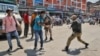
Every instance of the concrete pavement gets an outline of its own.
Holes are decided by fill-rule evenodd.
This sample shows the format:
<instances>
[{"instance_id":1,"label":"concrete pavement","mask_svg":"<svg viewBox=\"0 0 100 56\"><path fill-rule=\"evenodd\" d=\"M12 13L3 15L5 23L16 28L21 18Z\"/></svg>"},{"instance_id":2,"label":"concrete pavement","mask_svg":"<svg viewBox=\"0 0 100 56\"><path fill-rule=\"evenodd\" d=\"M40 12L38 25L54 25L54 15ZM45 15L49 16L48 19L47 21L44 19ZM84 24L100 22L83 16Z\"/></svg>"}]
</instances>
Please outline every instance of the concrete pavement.
<instances>
[{"instance_id":1,"label":"concrete pavement","mask_svg":"<svg viewBox=\"0 0 100 56\"><path fill-rule=\"evenodd\" d=\"M68 38L72 32L68 25L59 26L55 26L52 30L53 30L53 35L54 41L50 41L44 42L44 50L40 51L38 51L38 50L40 46L41 45L38 45L38 49L35 51L33 50L34 46L34 40L35 39L31 40L30 41L31 35L29 34L28 38L22 38L20 39L22 44L24 48L23 50L17 48L16 41L17 40L13 39L13 47L14 45L13 52L10 54L9 54L5 52L8 48L8 44L6 40L4 41L0 41L0 56L100 56L100 50L99 45L100 47L100 41L99 43L100 39L100 36L99 38L100 32L100 26L96 25L91 25L91 26L87 24L83 24L83 28L82 26L83 30L82 30L83 32L82 39L90 44L88 49L84 49L84 45L77 41L77 39L73 40L70 47L70 52L68 53L62 51L64 48L66 44L66 42Z\"/></svg>"}]
</instances>

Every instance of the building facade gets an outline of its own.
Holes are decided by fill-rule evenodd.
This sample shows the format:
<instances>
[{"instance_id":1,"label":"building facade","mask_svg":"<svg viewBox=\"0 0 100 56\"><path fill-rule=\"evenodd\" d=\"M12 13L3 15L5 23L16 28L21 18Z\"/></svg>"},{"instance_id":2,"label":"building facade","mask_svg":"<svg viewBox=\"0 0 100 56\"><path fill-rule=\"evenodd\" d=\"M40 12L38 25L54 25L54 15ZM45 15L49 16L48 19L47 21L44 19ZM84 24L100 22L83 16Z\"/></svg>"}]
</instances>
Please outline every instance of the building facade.
<instances>
[{"instance_id":1,"label":"building facade","mask_svg":"<svg viewBox=\"0 0 100 56\"><path fill-rule=\"evenodd\" d=\"M88 8L89 11L87 12L91 13L89 14L98 18L100 18L100 1L95 2L97 3L91 3L89 6L89 10Z\"/></svg>"},{"instance_id":2,"label":"building facade","mask_svg":"<svg viewBox=\"0 0 100 56\"><path fill-rule=\"evenodd\" d=\"M58 11L56 10L65 11L70 11L78 13L79 12L84 11L85 12L87 8L87 0L18 0L19 6L22 7L29 7L29 8L33 7L42 6L46 8L48 10L55 10Z\"/></svg>"},{"instance_id":3,"label":"building facade","mask_svg":"<svg viewBox=\"0 0 100 56\"><path fill-rule=\"evenodd\" d=\"M72 8L73 6L75 9L79 9L83 11L86 11L87 7L87 0L72 0L71 4L72 2L71 6L72 4Z\"/></svg>"},{"instance_id":4,"label":"building facade","mask_svg":"<svg viewBox=\"0 0 100 56\"><path fill-rule=\"evenodd\" d=\"M45 4L46 7L50 7L60 9L66 9L72 7L76 8L77 9L81 9L82 11L86 11L87 5L87 0L45 0L44 4Z\"/></svg>"}]
</instances>

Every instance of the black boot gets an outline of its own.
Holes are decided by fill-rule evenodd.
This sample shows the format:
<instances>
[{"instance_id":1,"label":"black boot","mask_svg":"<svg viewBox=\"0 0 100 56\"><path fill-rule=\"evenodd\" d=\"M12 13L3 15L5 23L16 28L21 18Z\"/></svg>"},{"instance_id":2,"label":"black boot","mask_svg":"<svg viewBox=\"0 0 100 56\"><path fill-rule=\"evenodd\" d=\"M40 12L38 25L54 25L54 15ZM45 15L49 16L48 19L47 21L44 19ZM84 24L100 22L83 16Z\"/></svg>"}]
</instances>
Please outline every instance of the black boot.
<instances>
[{"instance_id":1,"label":"black boot","mask_svg":"<svg viewBox=\"0 0 100 56\"><path fill-rule=\"evenodd\" d=\"M8 52L12 51L12 47L11 45L7 51Z\"/></svg>"},{"instance_id":2,"label":"black boot","mask_svg":"<svg viewBox=\"0 0 100 56\"><path fill-rule=\"evenodd\" d=\"M50 37L50 41L54 40L52 39L54 38Z\"/></svg>"},{"instance_id":3,"label":"black boot","mask_svg":"<svg viewBox=\"0 0 100 56\"><path fill-rule=\"evenodd\" d=\"M66 46L65 48L65 52L66 50L68 53L69 49L68 51L68 46Z\"/></svg>"},{"instance_id":4,"label":"black boot","mask_svg":"<svg viewBox=\"0 0 100 56\"><path fill-rule=\"evenodd\" d=\"M86 43L85 46L85 48L88 48L88 45L90 44Z\"/></svg>"},{"instance_id":5,"label":"black boot","mask_svg":"<svg viewBox=\"0 0 100 56\"><path fill-rule=\"evenodd\" d=\"M20 46L20 49L23 49L22 45L18 45L19 48Z\"/></svg>"}]
</instances>

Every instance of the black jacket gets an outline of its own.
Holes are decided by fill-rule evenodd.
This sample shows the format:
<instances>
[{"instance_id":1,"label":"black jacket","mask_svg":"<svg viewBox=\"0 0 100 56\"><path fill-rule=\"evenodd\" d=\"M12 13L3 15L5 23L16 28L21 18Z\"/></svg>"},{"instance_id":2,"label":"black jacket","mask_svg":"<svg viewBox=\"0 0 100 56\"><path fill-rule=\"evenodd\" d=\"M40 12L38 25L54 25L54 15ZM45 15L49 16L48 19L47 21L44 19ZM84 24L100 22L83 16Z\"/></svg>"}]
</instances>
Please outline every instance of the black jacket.
<instances>
[{"instance_id":1,"label":"black jacket","mask_svg":"<svg viewBox=\"0 0 100 56\"><path fill-rule=\"evenodd\" d=\"M81 23L79 23L76 21L74 21L71 26L72 27L72 31L76 33L81 33L82 32L81 27Z\"/></svg>"}]
</instances>

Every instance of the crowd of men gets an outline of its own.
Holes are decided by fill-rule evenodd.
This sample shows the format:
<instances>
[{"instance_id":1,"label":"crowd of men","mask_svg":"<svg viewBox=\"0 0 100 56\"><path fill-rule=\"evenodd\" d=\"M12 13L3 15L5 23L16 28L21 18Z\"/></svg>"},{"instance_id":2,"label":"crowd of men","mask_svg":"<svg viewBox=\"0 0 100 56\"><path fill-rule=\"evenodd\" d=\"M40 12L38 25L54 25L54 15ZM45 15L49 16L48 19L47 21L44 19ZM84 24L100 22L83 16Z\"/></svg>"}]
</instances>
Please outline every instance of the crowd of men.
<instances>
[{"instance_id":1,"label":"crowd of men","mask_svg":"<svg viewBox=\"0 0 100 56\"><path fill-rule=\"evenodd\" d=\"M49 31L50 35L49 40L52 41L53 40L52 31L52 24L53 26L52 22L53 24L52 18L54 17L50 17L45 11L40 11L36 10L36 12L35 10L31 17L31 21L29 21L29 17L28 12L25 12L23 16L24 24L24 36L25 38L29 36L28 35L29 26L31 26L31 31L32 35L31 39L33 39L34 34L35 35L34 50L38 49L37 48L37 46L39 38L40 38L40 49L38 50L43 50L44 49L43 46L43 42L44 44L43 40L47 41L48 40L48 36L47 36ZM20 43L19 36L17 30L16 25L19 26L19 24L15 17L13 15L13 10L12 9L8 9L6 10L7 16L5 16L4 20L3 18L3 23L4 31L6 31L7 41L8 39L9 49L7 50L8 52L12 51L12 47L13 48L11 40L13 34L16 38L18 47L21 47L19 48L23 49L22 45ZM71 18L72 19L72 23L71 27L73 32L69 38L67 42L67 44L65 48L65 51L68 51L69 49L70 44L72 40L76 37L77 37L78 41L79 41L85 45L85 48L88 48L88 45L90 45L81 39L82 31L81 32L82 28L81 30L81 24L79 20L77 15L72 15ZM43 39L43 31L42 27L44 27L45 33L45 39Z\"/></svg>"}]
</instances>

